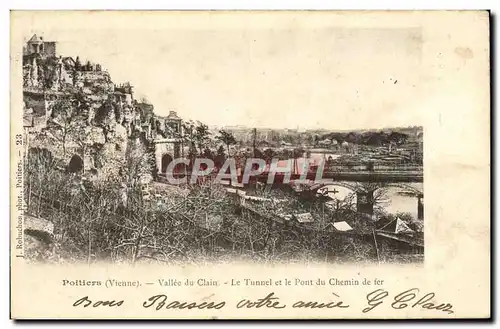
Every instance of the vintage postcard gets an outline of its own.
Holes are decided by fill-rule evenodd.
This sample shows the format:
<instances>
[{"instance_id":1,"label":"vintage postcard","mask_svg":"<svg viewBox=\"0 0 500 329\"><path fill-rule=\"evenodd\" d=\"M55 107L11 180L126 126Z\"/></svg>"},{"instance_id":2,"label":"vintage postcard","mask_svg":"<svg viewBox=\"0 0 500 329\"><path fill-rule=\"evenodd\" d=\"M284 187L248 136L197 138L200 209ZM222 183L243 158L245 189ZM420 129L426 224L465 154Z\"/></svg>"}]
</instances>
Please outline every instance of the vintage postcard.
<instances>
[{"instance_id":1,"label":"vintage postcard","mask_svg":"<svg viewBox=\"0 0 500 329\"><path fill-rule=\"evenodd\" d=\"M490 318L490 112L489 13L485 11L268 11L11 11L11 317L15 319L355 319Z\"/></svg>"}]
</instances>

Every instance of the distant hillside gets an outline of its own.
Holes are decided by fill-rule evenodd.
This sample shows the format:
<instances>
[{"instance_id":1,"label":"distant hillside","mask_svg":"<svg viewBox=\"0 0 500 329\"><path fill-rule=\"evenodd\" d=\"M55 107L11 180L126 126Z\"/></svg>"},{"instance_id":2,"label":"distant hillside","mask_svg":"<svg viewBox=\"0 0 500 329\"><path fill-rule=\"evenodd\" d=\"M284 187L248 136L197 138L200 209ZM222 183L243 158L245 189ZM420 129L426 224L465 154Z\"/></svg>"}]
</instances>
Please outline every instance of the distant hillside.
<instances>
[{"instance_id":1,"label":"distant hillside","mask_svg":"<svg viewBox=\"0 0 500 329\"><path fill-rule=\"evenodd\" d=\"M268 143L277 145L282 142L297 144L315 144L321 141L328 140L340 143L345 142L366 145L378 146L391 144L403 144L407 142L422 142L423 134L423 127L393 127L395 128L347 130L341 131L337 130L333 131L324 129L305 130L301 131L297 129L285 129L257 128L255 131L255 138L257 142L265 141ZM245 143L249 143L253 142L254 134L254 129L249 127L241 126L235 127L221 127L213 128L213 130L222 129L232 132L238 141Z\"/></svg>"},{"instance_id":2,"label":"distant hillside","mask_svg":"<svg viewBox=\"0 0 500 329\"><path fill-rule=\"evenodd\" d=\"M320 139L326 139L335 140L340 143L345 141L351 143L363 145L380 146L391 144L395 144L400 145L408 142L421 141L423 129L419 128L390 128L392 129L355 131L338 133L340 132L334 132L322 135Z\"/></svg>"}]
</instances>

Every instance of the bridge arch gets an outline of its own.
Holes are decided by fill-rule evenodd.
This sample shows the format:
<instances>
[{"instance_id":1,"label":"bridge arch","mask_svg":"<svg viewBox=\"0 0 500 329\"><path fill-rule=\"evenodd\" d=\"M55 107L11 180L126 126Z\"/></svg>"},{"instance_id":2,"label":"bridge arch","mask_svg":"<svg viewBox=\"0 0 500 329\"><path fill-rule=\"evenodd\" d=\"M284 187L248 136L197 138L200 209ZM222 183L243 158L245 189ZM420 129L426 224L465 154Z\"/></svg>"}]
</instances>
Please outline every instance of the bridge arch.
<instances>
[{"instance_id":1,"label":"bridge arch","mask_svg":"<svg viewBox=\"0 0 500 329\"><path fill-rule=\"evenodd\" d=\"M373 217L373 208L374 200L373 202L374 190L367 190L364 186L359 184L355 182L350 182L334 181L332 182L322 183L311 186L311 189L316 189L316 194L321 194L330 196L332 199L341 200L346 200L352 197L349 201L356 204L356 208L358 212L365 215L369 217ZM337 192L335 187L338 187L344 190L342 194L342 190L338 191L345 197L341 198L337 198L334 194ZM334 187L333 191L329 191L328 187ZM350 193L346 193L346 191L350 191ZM325 191L325 187L327 192L321 192ZM331 193L333 193L333 198L331 194Z\"/></svg>"},{"instance_id":2,"label":"bridge arch","mask_svg":"<svg viewBox=\"0 0 500 329\"><path fill-rule=\"evenodd\" d=\"M409 192L415 194L415 196L423 196L423 190L411 185L402 183L396 183L378 184L372 187L361 184L354 182L336 181L332 181L334 182L317 183L309 187L309 190L313 191L316 190L318 191L328 186L339 186L347 188L355 192L373 192L379 189L384 188L398 188L406 192Z\"/></svg>"},{"instance_id":3,"label":"bridge arch","mask_svg":"<svg viewBox=\"0 0 500 329\"><path fill-rule=\"evenodd\" d=\"M325 188L325 187L332 186L338 186L346 188L352 191L353 192L358 192L363 191L361 192L366 192L366 189L365 189L360 185L354 182L336 181L331 181L333 182L318 183L313 185L308 188L313 191L316 190L318 191Z\"/></svg>"},{"instance_id":4,"label":"bridge arch","mask_svg":"<svg viewBox=\"0 0 500 329\"><path fill-rule=\"evenodd\" d=\"M423 190L411 185L402 183L390 183L383 187L392 187L399 188L404 191L406 192L410 192L415 194L415 196L423 196Z\"/></svg>"},{"instance_id":5,"label":"bridge arch","mask_svg":"<svg viewBox=\"0 0 500 329\"><path fill-rule=\"evenodd\" d=\"M356 195L357 192L354 186L347 184L325 184L324 186L320 187L316 190L316 194L319 195L328 196L333 199L342 200L346 199L346 198L351 196L352 194Z\"/></svg>"},{"instance_id":6,"label":"bridge arch","mask_svg":"<svg viewBox=\"0 0 500 329\"><path fill-rule=\"evenodd\" d=\"M331 196L331 190L326 187L333 186L333 187L338 186L349 190L356 195L357 210L362 213L373 215L373 208L378 190L386 188L396 188L411 194L417 198L417 219L423 219L423 210L424 206L423 193L423 189L413 186L409 184L399 183L375 184L367 184L352 182L332 181L334 182L318 183L313 185L308 188L312 191L315 191L317 195L326 195Z\"/></svg>"},{"instance_id":7,"label":"bridge arch","mask_svg":"<svg viewBox=\"0 0 500 329\"><path fill-rule=\"evenodd\" d=\"M391 183L387 184L384 184L383 188L394 188L399 189L400 192L407 192L410 196L415 198L416 202L417 209L416 213L417 219L422 220L424 219L424 193L423 189L409 184L399 183Z\"/></svg>"}]
</instances>

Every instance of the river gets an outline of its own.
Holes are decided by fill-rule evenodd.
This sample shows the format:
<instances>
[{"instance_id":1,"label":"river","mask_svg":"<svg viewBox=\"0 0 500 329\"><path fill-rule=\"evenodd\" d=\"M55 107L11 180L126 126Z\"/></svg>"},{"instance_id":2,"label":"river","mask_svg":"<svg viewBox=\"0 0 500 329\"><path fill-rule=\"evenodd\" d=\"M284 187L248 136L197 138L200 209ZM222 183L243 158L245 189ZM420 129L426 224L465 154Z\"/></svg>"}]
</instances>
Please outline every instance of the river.
<instances>
[{"instance_id":1,"label":"river","mask_svg":"<svg viewBox=\"0 0 500 329\"><path fill-rule=\"evenodd\" d=\"M415 218L417 218L417 206L418 200L416 196L410 195L403 189L399 187L389 187L384 190L383 202L379 205L387 212L393 214L400 212L410 213ZM301 174L301 166L304 161L307 161L311 164L317 164L322 161L326 161L330 158L333 160L342 156L342 154L328 153L316 153L312 152L307 160L307 158L297 158L297 169ZM353 202L356 203L356 197L351 195L353 192L345 187L333 185L327 187L329 196L333 199L343 200L349 196L353 198ZM405 183L402 184L416 189L423 192L423 183ZM340 182L343 183L354 184L357 182Z\"/></svg>"},{"instance_id":2,"label":"river","mask_svg":"<svg viewBox=\"0 0 500 329\"><path fill-rule=\"evenodd\" d=\"M400 187L391 187L384 188L383 196L381 198L382 202L379 204L387 213L394 214L401 212L409 213L416 219L418 214L417 206L418 200L416 196L408 194L406 190ZM352 190L346 187L339 185L330 185L324 188L328 190L328 196L335 200L343 201L349 198L355 205L356 201L356 197ZM404 183L403 185L411 187L420 191L423 191L423 183ZM339 182L340 185L344 183L349 184L356 184L356 182Z\"/></svg>"}]
</instances>

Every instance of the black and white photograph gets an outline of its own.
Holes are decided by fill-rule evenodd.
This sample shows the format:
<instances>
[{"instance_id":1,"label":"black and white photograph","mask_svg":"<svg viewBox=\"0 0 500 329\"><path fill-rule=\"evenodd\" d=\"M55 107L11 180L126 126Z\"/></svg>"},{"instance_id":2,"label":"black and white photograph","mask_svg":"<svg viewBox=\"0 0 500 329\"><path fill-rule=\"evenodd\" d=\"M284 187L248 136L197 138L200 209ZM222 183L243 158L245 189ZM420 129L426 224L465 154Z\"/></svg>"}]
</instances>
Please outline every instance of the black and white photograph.
<instances>
[{"instance_id":1,"label":"black and white photograph","mask_svg":"<svg viewBox=\"0 0 500 329\"><path fill-rule=\"evenodd\" d=\"M228 10L184 11L141 10L23 11L11 11L10 48L10 212L11 318L20 319L431 319L486 318L491 316L490 102L490 17L488 11L232 11Z\"/></svg>"},{"instance_id":2,"label":"black and white photograph","mask_svg":"<svg viewBox=\"0 0 500 329\"><path fill-rule=\"evenodd\" d=\"M93 262L191 264L235 261L273 263L422 263L424 259L424 128L417 123L390 127L357 119L361 111L397 116L405 105L403 96L418 94L420 82L407 72L418 71L422 39L419 29L377 29L343 28L323 30L249 29L206 30L186 29L130 31L61 30L38 30L24 37L22 50L24 177L24 240L26 257L35 262Z\"/></svg>"}]
</instances>

